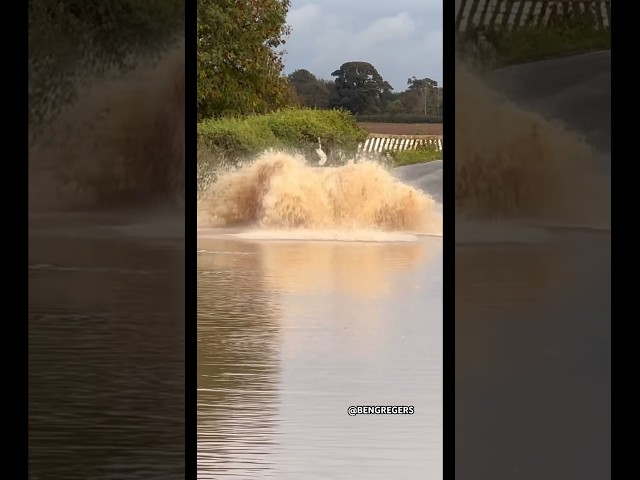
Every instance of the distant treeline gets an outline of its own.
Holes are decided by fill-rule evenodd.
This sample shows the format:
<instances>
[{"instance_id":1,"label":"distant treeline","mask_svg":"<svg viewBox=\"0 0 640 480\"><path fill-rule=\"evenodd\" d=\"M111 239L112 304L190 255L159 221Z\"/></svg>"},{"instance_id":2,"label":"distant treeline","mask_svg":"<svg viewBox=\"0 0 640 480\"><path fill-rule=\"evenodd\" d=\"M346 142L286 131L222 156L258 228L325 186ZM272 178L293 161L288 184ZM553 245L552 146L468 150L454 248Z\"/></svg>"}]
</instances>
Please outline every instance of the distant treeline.
<instances>
[{"instance_id":1,"label":"distant treeline","mask_svg":"<svg viewBox=\"0 0 640 480\"><path fill-rule=\"evenodd\" d=\"M297 70L286 77L294 91L290 100L301 106L321 109L340 108L346 109L361 118L368 117L365 121L377 122L428 123L436 123L441 121L443 101L442 88L433 80L429 78L420 79L413 77L407 80L407 90L400 92L394 92L390 84L381 77L374 66L366 62L348 62L330 74L335 80L327 80L319 78L307 70Z\"/></svg>"},{"instance_id":2,"label":"distant treeline","mask_svg":"<svg viewBox=\"0 0 640 480\"><path fill-rule=\"evenodd\" d=\"M382 114L356 115L356 121L359 122L384 123L390 123L425 124L423 123L432 124L440 124L443 120L443 116L436 116L408 114L399 114L385 113Z\"/></svg>"}]
</instances>

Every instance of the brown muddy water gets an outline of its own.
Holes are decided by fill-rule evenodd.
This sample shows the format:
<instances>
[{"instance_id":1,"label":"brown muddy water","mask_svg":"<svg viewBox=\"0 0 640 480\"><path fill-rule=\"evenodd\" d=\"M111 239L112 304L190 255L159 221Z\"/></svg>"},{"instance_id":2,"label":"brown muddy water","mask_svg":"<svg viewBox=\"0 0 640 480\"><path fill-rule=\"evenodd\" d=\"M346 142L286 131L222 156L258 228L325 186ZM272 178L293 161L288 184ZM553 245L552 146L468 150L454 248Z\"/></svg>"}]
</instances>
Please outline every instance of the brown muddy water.
<instances>
[{"instance_id":1,"label":"brown muddy water","mask_svg":"<svg viewBox=\"0 0 640 480\"><path fill-rule=\"evenodd\" d=\"M306 165L301 158L272 152L238 171L222 176L199 203L198 273L198 478L205 479L224 478L335 479L442 478L442 383L443 379L441 206L430 196L416 187L428 172L403 171L414 184L398 182L392 173L373 163L319 169ZM348 415L348 407L361 405L414 406L413 415ZM435 179L441 178L441 162L437 162Z\"/></svg>"},{"instance_id":2,"label":"brown muddy water","mask_svg":"<svg viewBox=\"0 0 640 480\"><path fill-rule=\"evenodd\" d=\"M501 478L534 479L610 479L611 344L611 234L568 230L553 232L535 239L529 230L527 239L456 246L455 442L456 478L463 480Z\"/></svg>"},{"instance_id":3,"label":"brown muddy water","mask_svg":"<svg viewBox=\"0 0 640 480\"><path fill-rule=\"evenodd\" d=\"M29 148L29 471L31 479L185 479L185 261L184 186L184 46L181 42L155 63L144 59L131 73L109 72L98 79L79 69L74 80L78 85L77 100L39 130L32 129Z\"/></svg>"},{"instance_id":4,"label":"brown muddy water","mask_svg":"<svg viewBox=\"0 0 640 480\"><path fill-rule=\"evenodd\" d=\"M279 231L270 239L251 240L252 235L236 237L227 231L205 230L198 240L198 478L225 478L334 479L442 478L442 238L432 237L385 241L290 240ZM414 415L348 415L347 408L353 405L414 405Z\"/></svg>"},{"instance_id":5,"label":"brown muddy water","mask_svg":"<svg viewBox=\"0 0 640 480\"><path fill-rule=\"evenodd\" d=\"M29 447L30 479L88 479L137 478L184 479L185 357L185 277L184 222L177 217L134 214L94 214L90 215L52 214L32 215L30 219L29 248Z\"/></svg>"}]
</instances>

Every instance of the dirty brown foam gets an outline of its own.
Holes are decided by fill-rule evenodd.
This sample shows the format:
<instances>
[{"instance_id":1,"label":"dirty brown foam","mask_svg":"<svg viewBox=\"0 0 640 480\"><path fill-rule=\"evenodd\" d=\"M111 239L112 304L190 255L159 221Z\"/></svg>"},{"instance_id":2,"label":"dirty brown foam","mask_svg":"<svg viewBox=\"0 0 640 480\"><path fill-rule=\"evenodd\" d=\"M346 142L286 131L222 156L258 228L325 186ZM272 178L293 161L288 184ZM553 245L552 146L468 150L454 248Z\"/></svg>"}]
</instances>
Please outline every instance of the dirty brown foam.
<instances>
[{"instance_id":1,"label":"dirty brown foam","mask_svg":"<svg viewBox=\"0 0 640 480\"><path fill-rule=\"evenodd\" d=\"M264 228L315 229L373 229L388 231L404 231L442 233L441 214L435 201L424 192L402 183L380 164L373 162L366 162L336 167L320 168L308 165L302 157L281 152L266 152L254 161L234 171L222 174L201 198L198 207L198 227L247 226Z\"/></svg>"}]
</instances>

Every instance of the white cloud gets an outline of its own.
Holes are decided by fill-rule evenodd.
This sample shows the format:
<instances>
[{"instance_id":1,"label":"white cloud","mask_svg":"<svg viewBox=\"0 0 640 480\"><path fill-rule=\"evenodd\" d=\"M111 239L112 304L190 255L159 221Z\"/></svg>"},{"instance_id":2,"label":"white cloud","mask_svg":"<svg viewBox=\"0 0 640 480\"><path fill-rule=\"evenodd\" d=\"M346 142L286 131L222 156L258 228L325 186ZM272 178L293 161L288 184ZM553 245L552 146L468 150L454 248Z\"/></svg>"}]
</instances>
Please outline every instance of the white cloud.
<instances>
[{"instance_id":1,"label":"white cloud","mask_svg":"<svg viewBox=\"0 0 640 480\"><path fill-rule=\"evenodd\" d=\"M287 20L290 25L295 25L296 31L302 31L309 32L309 29L315 29L318 25L317 19L322 17L324 14L319 6L314 4L309 4L297 9L290 10Z\"/></svg>"},{"instance_id":2,"label":"white cloud","mask_svg":"<svg viewBox=\"0 0 640 480\"><path fill-rule=\"evenodd\" d=\"M407 13L403 12L395 16L382 18L371 23L361 32L355 38L358 48L365 49L368 47L374 47L378 45L385 45L389 43L397 43L405 41L410 41L412 34L417 27Z\"/></svg>"},{"instance_id":3,"label":"white cloud","mask_svg":"<svg viewBox=\"0 0 640 480\"><path fill-rule=\"evenodd\" d=\"M332 72L348 61L366 61L372 63L384 78L398 91L405 90L407 78L414 76L419 78L428 77L442 83L442 0L396 0L392 2L373 2L362 0L292 0L288 21L293 31L286 44L287 54L285 58L286 72L304 68L320 77L329 79Z\"/></svg>"}]
</instances>

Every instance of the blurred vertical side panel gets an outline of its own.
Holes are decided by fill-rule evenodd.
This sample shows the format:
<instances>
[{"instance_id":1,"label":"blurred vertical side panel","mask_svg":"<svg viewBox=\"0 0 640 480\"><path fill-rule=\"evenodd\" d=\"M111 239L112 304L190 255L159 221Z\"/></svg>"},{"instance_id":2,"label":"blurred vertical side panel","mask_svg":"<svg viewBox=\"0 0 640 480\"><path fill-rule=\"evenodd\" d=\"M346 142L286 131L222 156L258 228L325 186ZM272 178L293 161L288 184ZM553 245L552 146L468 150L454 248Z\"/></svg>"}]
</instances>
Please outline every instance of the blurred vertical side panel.
<instances>
[{"instance_id":1,"label":"blurred vertical side panel","mask_svg":"<svg viewBox=\"0 0 640 480\"><path fill-rule=\"evenodd\" d=\"M505 478L532 479L611 479L611 1L456 1L455 130L455 463L457 480Z\"/></svg>"},{"instance_id":2,"label":"blurred vertical side panel","mask_svg":"<svg viewBox=\"0 0 640 480\"><path fill-rule=\"evenodd\" d=\"M31 479L184 478L185 409L185 1L178 0L78 2L74 1L30 0L29 5L29 413L29 470Z\"/></svg>"}]
</instances>

